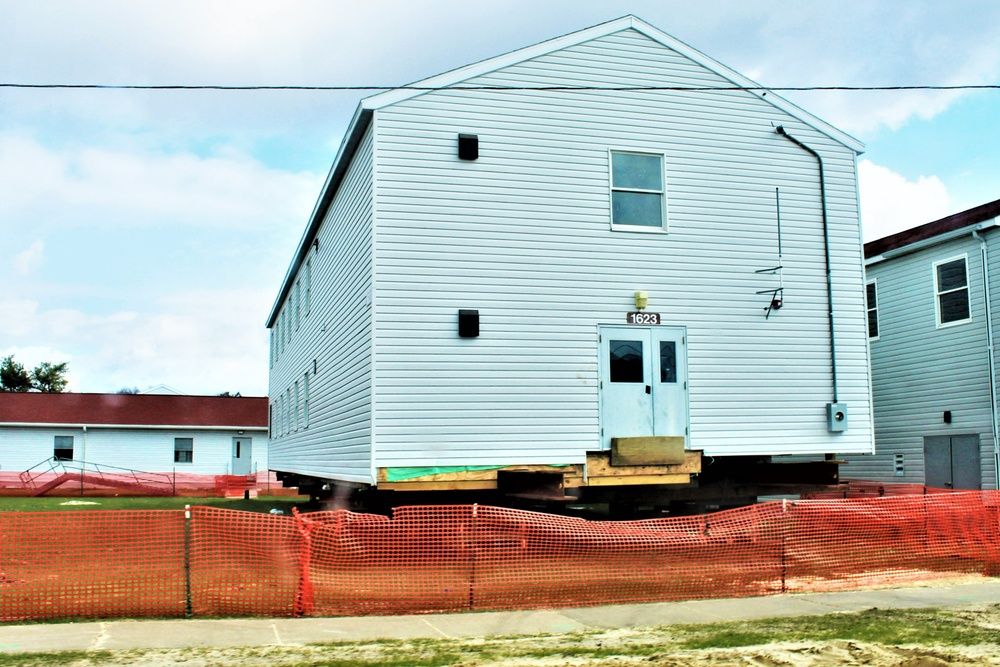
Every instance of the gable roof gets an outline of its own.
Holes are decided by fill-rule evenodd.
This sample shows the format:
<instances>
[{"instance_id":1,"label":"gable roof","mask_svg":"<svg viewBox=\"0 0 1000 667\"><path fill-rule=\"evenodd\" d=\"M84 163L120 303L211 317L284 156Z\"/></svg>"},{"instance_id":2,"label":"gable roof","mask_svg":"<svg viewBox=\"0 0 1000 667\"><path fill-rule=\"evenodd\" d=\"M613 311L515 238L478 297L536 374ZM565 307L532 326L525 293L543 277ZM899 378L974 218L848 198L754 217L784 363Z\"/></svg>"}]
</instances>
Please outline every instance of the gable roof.
<instances>
[{"instance_id":1,"label":"gable roof","mask_svg":"<svg viewBox=\"0 0 1000 667\"><path fill-rule=\"evenodd\" d=\"M744 91L778 108L859 154L863 152L865 146L856 139L763 87L759 84L633 15L626 16L468 65L391 90L364 98L357 107L324 185L268 317L265 327L272 328L315 235L330 206L358 146L376 110L432 92L424 89L452 87L473 78L541 56L629 29L634 30L696 62L739 87L751 89Z\"/></svg>"},{"instance_id":2,"label":"gable roof","mask_svg":"<svg viewBox=\"0 0 1000 667\"><path fill-rule=\"evenodd\" d=\"M264 397L228 397L142 394L33 393L0 393L0 424L31 424L151 426L266 428L268 423L268 399Z\"/></svg>"},{"instance_id":3,"label":"gable roof","mask_svg":"<svg viewBox=\"0 0 1000 667\"><path fill-rule=\"evenodd\" d=\"M451 87L466 81L525 61L628 29L632 29L699 64L739 87L752 89L747 92L776 107L858 153L864 152L864 145L856 139L772 92L754 81L633 15L627 15L620 18L462 67L412 83L406 86L367 97L360 102L360 109L375 110L431 92L420 89Z\"/></svg>"},{"instance_id":4,"label":"gable roof","mask_svg":"<svg viewBox=\"0 0 1000 667\"><path fill-rule=\"evenodd\" d=\"M866 259L876 257L882 254L956 231L1000 217L1000 199L888 236L864 244L864 255Z\"/></svg>"}]
</instances>

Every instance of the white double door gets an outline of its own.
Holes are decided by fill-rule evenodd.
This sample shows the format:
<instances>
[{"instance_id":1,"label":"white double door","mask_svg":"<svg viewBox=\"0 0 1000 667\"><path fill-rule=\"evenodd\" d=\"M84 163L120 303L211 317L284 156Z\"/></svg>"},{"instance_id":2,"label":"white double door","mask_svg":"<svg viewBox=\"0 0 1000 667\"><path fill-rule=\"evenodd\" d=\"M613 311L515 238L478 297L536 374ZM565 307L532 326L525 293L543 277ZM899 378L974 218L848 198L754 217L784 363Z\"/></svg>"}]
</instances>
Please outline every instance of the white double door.
<instances>
[{"instance_id":1,"label":"white double door","mask_svg":"<svg viewBox=\"0 0 1000 667\"><path fill-rule=\"evenodd\" d=\"M600 345L600 375L601 442L603 449L609 449L611 437L656 436L688 436L688 397L685 329L681 327L602 326L599 331Z\"/></svg>"}]
</instances>

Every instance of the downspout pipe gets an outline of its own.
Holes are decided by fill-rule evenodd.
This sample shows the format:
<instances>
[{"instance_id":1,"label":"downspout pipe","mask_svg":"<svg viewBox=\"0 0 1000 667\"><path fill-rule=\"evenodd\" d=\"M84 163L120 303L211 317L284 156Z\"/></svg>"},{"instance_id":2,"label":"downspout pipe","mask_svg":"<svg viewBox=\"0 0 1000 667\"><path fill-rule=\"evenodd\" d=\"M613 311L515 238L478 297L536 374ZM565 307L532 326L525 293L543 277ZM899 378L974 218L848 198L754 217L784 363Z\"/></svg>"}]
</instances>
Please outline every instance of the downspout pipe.
<instances>
[{"instance_id":1,"label":"downspout pipe","mask_svg":"<svg viewBox=\"0 0 1000 667\"><path fill-rule=\"evenodd\" d=\"M997 403L997 390L995 356L992 322L991 296L989 274L989 258L986 240L976 228L971 235L980 242L982 265L982 276L984 287L985 312L987 337L987 345L990 379L993 450L996 478L996 487L1000 490L1000 424L998 424Z\"/></svg>"},{"instance_id":2,"label":"downspout pipe","mask_svg":"<svg viewBox=\"0 0 1000 667\"><path fill-rule=\"evenodd\" d=\"M824 167L823 161L819 153L799 140L787 133L783 126L776 126L776 132L809 153L816 158L819 168L820 194L821 198L827 286L830 352L833 392L833 403L838 403L839 394L834 323L833 281L832 277L829 229Z\"/></svg>"}]
</instances>

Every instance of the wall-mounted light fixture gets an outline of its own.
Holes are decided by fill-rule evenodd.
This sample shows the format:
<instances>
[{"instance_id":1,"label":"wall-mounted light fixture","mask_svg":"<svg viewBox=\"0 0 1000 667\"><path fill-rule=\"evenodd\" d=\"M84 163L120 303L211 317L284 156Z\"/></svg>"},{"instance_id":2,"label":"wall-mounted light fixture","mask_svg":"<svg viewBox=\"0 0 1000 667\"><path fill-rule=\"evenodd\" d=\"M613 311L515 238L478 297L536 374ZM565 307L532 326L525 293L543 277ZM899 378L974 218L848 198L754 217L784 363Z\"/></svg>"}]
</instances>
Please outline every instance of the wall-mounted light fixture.
<instances>
[{"instance_id":1,"label":"wall-mounted light fixture","mask_svg":"<svg viewBox=\"0 0 1000 667\"><path fill-rule=\"evenodd\" d=\"M635 305L638 310L642 310L647 307L648 303L648 293L645 291L636 291L634 295Z\"/></svg>"}]
</instances>

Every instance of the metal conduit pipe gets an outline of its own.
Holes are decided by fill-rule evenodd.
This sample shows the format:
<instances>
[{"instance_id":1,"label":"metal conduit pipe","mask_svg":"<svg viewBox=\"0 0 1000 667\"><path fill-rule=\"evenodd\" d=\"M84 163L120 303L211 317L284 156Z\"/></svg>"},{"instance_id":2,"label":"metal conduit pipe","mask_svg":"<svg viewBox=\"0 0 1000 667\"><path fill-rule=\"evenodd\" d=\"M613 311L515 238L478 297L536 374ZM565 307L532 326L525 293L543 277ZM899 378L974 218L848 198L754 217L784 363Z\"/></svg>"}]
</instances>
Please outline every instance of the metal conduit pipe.
<instances>
[{"instance_id":1,"label":"metal conduit pipe","mask_svg":"<svg viewBox=\"0 0 1000 667\"><path fill-rule=\"evenodd\" d=\"M783 126L779 125L776 129L777 134L783 136L816 158L819 168L820 192L821 199L827 286L831 368L833 391L833 404L839 403L839 395L834 324L833 286L830 251L829 227L825 186L824 164L819 153L799 140L787 133Z\"/></svg>"}]
</instances>

